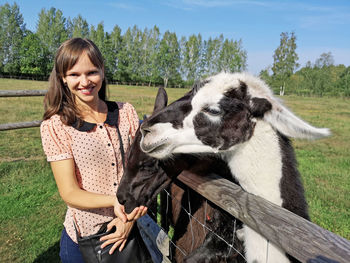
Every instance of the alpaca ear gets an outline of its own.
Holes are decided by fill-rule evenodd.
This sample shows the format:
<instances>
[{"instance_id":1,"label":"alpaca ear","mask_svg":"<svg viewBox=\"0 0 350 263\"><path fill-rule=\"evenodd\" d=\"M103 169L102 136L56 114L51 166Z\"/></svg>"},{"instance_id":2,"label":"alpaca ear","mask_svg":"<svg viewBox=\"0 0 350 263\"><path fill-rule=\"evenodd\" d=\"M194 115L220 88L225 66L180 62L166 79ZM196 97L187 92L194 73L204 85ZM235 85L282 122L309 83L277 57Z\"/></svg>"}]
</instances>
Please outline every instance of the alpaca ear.
<instances>
[{"instance_id":1,"label":"alpaca ear","mask_svg":"<svg viewBox=\"0 0 350 263\"><path fill-rule=\"evenodd\" d=\"M267 99L263 98L252 98L251 101L251 112L254 117L258 118L262 118L266 112L270 111L272 109L272 105Z\"/></svg>"},{"instance_id":2,"label":"alpaca ear","mask_svg":"<svg viewBox=\"0 0 350 263\"><path fill-rule=\"evenodd\" d=\"M328 136L331 134L328 128L318 128L311 125L298 117L284 106L275 98L268 98L273 108L264 114L263 119L268 122L277 130L283 134L289 137L305 139L316 139Z\"/></svg>"},{"instance_id":3,"label":"alpaca ear","mask_svg":"<svg viewBox=\"0 0 350 263\"><path fill-rule=\"evenodd\" d=\"M158 90L157 96L156 97L154 106L153 113L155 113L166 107L168 102L168 97L166 92L164 88L162 87L161 86Z\"/></svg>"}]
</instances>

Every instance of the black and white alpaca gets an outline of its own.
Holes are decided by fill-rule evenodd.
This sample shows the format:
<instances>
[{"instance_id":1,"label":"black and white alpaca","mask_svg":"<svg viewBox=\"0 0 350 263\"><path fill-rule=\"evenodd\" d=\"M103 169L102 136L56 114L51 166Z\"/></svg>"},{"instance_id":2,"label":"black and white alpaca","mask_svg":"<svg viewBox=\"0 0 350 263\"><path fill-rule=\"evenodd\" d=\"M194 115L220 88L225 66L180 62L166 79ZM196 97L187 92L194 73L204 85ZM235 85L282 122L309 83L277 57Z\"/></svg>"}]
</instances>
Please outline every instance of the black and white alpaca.
<instances>
[{"instance_id":1,"label":"black and white alpaca","mask_svg":"<svg viewBox=\"0 0 350 263\"><path fill-rule=\"evenodd\" d=\"M140 149L141 134L138 130L128 153L126 167L117 194L119 202L124 205L126 212L130 212L136 207L142 205L150 206L159 192L171 184L169 191L174 198L169 204L169 212L161 216L167 216L174 228L173 242L180 248L172 252L174 262L227 262L237 263L246 261L241 255L243 251L242 242L235 237L232 228L241 229L241 223L213 204L205 201L203 197L190 189L183 186L175 179L184 169L204 177L209 174L215 174L232 181L231 173L225 162L212 155L197 156L181 155L165 160L159 160L146 154ZM155 104L154 112L156 113L167 105L167 96L164 89L159 89ZM214 234L219 235L230 243L234 240L232 249ZM191 218L182 210L183 206L193 214ZM206 225L213 232L208 232L201 224Z\"/></svg>"},{"instance_id":2,"label":"black and white alpaca","mask_svg":"<svg viewBox=\"0 0 350 263\"><path fill-rule=\"evenodd\" d=\"M310 139L321 138L330 134L328 129L315 128L294 115L275 98L267 85L257 77L244 73L220 73L207 79L194 87L191 91L184 96L152 116L143 123L141 127L142 136L141 149L149 155L159 159L166 159L178 153L214 153L227 163L232 174L245 191L262 197L307 219L309 218L303 189L296 165L295 154L288 137ZM243 234L246 258L248 262L274 262L279 263L290 262L284 251L275 245L270 243L262 236L248 227L244 225Z\"/></svg>"}]
</instances>

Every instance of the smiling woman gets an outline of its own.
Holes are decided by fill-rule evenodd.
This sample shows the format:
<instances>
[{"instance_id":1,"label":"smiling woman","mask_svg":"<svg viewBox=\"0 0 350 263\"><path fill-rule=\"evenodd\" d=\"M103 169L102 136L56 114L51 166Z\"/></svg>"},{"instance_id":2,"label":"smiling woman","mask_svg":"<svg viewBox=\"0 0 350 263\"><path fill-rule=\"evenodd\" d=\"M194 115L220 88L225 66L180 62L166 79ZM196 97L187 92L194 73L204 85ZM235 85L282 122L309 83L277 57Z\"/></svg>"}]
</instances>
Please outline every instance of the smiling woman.
<instances>
[{"instance_id":1,"label":"smiling woman","mask_svg":"<svg viewBox=\"0 0 350 263\"><path fill-rule=\"evenodd\" d=\"M106 83L104 73L104 65L101 53L93 42L86 39L74 38L65 42L59 47L55 59L55 64L50 76L49 89L45 99L45 109L44 120L41 125L41 135L43 147L51 166L60 195L68 207L61 239L60 256L63 263L88 261L89 257L81 253L77 241L100 232L101 226L107 225L108 234L99 239L98 255L104 258L113 253L118 257L121 253L114 252L118 247L121 252L126 245L129 236L135 237L138 230L134 224L137 219L146 213L147 209L143 206L134 209L130 214L126 214L116 198L116 193L124 168L124 154L128 149L138 127L139 121L135 109L128 103L106 101ZM144 258L149 255L140 244L140 250L134 249L132 254L125 251L122 262L145 262ZM135 261L135 256L141 260ZM128 245L126 251L131 250Z\"/></svg>"},{"instance_id":2,"label":"smiling woman","mask_svg":"<svg viewBox=\"0 0 350 263\"><path fill-rule=\"evenodd\" d=\"M106 80L104 76L104 64L101 53L93 42L87 39L74 38L63 43L58 50L56 55L54 68L50 76L50 85L48 93L45 99L45 109L44 120L59 112L62 112L61 118L65 125L70 125L78 121L78 124L81 125L80 120L86 118L93 122L97 122L93 115L97 116L97 120L106 118L107 109L105 104L100 102L106 100ZM83 116L84 114L89 116Z\"/></svg>"}]
</instances>

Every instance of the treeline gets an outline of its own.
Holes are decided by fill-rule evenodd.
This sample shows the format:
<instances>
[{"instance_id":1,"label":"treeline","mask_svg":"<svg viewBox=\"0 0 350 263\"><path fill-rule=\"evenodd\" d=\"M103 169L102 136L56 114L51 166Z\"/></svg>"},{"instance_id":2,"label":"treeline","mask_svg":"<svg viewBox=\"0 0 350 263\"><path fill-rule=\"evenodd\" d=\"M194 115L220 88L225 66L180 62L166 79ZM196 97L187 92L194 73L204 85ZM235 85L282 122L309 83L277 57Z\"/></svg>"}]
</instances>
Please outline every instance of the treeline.
<instances>
[{"instance_id":1,"label":"treeline","mask_svg":"<svg viewBox=\"0 0 350 263\"><path fill-rule=\"evenodd\" d=\"M0 7L0 73L11 75L33 75L46 77L51 73L55 53L60 44L67 39L74 37L88 38L95 42L104 56L106 69L106 75L109 81L130 82L141 82L150 85L157 84L183 86L191 85L194 81L202 77L222 71L232 72L245 70L247 63L247 52L243 49L241 40L226 39L222 36L204 40L200 34L187 37L178 37L175 33L167 31L162 34L157 26L150 29L146 28L142 30L136 26L127 29L124 34L117 24L111 32L105 32L103 22L99 23L96 27L90 24L80 15L74 18L65 18L61 10L53 8L48 10L42 9L39 15L36 31L32 32L26 28L22 15L17 4L10 5L6 3Z\"/></svg>"},{"instance_id":2,"label":"treeline","mask_svg":"<svg viewBox=\"0 0 350 263\"><path fill-rule=\"evenodd\" d=\"M343 65L335 65L333 56L330 52L321 54L319 58L313 63L308 61L304 67L298 69L300 65L297 63L298 57L296 50L296 37L294 33L288 33L284 32L281 35L280 44L273 54L274 62L272 66L265 69L260 72L260 76L273 88L276 94L284 95L285 94L295 94L305 96L333 96L350 97L350 66L346 67Z\"/></svg>"},{"instance_id":3,"label":"treeline","mask_svg":"<svg viewBox=\"0 0 350 263\"><path fill-rule=\"evenodd\" d=\"M80 15L74 18L65 18L61 10L53 8L48 10L42 9L39 15L36 31L32 32L26 28L22 15L17 4L10 5L7 3L0 6L0 76L28 77L32 76L36 79L47 79L53 67L54 54L61 43L67 39L74 37L88 38L94 41L101 51L105 59L106 73L109 82L138 83L145 85L160 85L178 87L191 86L195 80L223 71L230 72L245 71L247 66L247 53L243 48L241 40L226 39L223 35L215 38L203 39L200 34L187 37L178 37L175 33L168 31L161 33L158 27L140 29L136 26L129 28L123 33L120 27L116 25L111 32L105 32L103 22L95 26L90 24ZM273 53L273 64L261 71L259 75L272 87L277 94L294 94L312 96L343 96L350 97L350 68L343 65L335 65L333 56L330 52L321 54L315 62L309 62L302 68L298 63L296 37L294 33L282 32L280 38L280 44Z\"/></svg>"}]
</instances>

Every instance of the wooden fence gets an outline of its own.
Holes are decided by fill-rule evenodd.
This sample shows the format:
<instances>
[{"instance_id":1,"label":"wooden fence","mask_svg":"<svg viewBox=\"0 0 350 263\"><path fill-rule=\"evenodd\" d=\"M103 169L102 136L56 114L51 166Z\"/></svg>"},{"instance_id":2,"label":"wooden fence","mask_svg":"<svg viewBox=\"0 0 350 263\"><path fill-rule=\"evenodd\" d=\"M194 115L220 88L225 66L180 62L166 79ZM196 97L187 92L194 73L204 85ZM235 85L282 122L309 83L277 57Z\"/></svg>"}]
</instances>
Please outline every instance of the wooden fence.
<instances>
[{"instance_id":1,"label":"wooden fence","mask_svg":"<svg viewBox=\"0 0 350 263\"><path fill-rule=\"evenodd\" d=\"M45 90L1 90L0 93L0 97L19 97L38 96L43 96L48 92ZM35 121L28 122L10 123L4 124L0 124L0 131L18 129L24 128L39 127L41 123L41 120L37 120Z\"/></svg>"},{"instance_id":2,"label":"wooden fence","mask_svg":"<svg viewBox=\"0 0 350 263\"><path fill-rule=\"evenodd\" d=\"M345 263L350 262L350 241L320 227L260 197L248 193L242 190L242 188L218 176L210 175L206 177L202 177L186 171L179 175L178 179L200 194L226 211L236 218L240 220L273 243L280 247L285 251L302 262L309 263ZM32 91L0 91L0 97L29 96L42 96L47 92L34 90ZM0 131L5 130L39 126L41 121L32 121L34 122L5 124L0 124Z\"/></svg>"},{"instance_id":3,"label":"wooden fence","mask_svg":"<svg viewBox=\"0 0 350 263\"><path fill-rule=\"evenodd\" d=\"M217 176L213 176L202 177L192 173L184 172L177 178L204 197L217 205L262 235L270 241L280 247L285 251L302 262L313 263L346 263L350 262L350 241L320 227L291 212L268 201L258 196L246 192L239 186L227 180Z\"/></svg>"}]
</instances>

